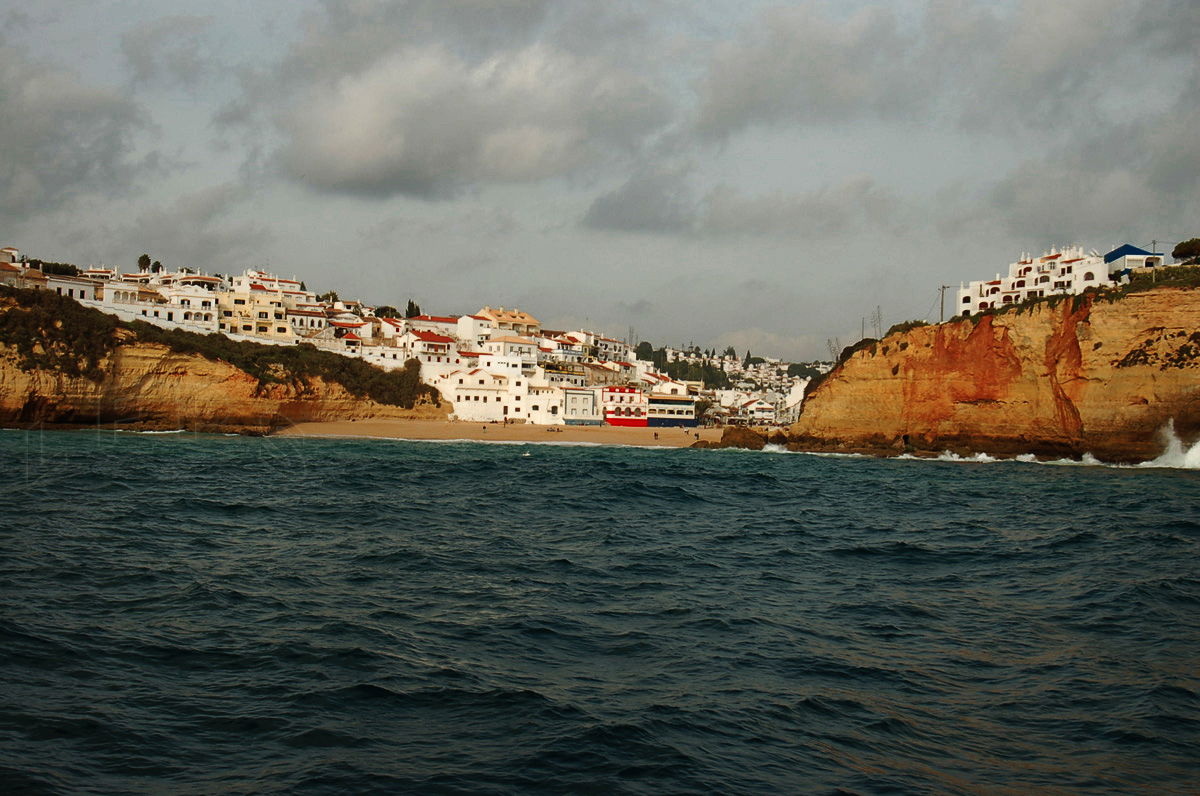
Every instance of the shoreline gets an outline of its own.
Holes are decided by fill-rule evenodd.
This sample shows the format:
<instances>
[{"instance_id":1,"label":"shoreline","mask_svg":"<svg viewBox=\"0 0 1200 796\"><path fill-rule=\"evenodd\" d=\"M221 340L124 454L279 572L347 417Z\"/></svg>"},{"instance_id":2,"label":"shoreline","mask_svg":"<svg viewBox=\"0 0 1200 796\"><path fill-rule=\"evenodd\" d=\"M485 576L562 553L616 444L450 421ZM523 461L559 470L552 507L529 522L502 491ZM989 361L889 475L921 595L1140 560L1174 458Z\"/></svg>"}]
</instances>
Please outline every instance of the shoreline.
<instances>
[{"instance_id":1,"label":"shoreline","mask_svg":"<svg viewBox=\"0 0 1200 796\"><path fill-rule=\"evenodd\" d=\"M274 431L275 436L408 439L413 440L555 443L586 443L598 445L626 445L644 447L688 447L700 440L715 442L720 440L723 428L682 428L676 427L646 428L607 426L553 426L522 424L483 423L443 420L351 420L302 422Z\"/></svg>"}]
</instances>

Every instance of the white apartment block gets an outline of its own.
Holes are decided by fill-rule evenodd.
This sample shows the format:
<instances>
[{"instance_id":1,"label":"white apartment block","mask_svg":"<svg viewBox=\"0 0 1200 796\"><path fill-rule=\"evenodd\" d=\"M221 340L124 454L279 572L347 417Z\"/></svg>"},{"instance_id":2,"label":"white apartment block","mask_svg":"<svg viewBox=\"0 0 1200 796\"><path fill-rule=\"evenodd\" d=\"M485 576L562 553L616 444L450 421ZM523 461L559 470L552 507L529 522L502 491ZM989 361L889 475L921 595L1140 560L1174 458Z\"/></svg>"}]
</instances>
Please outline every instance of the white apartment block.
<instances>
[{"instance_id":1,"label":"white apartment block","mask_svg":"<svg viewBox=\"0 0 1200 796\"><path fill-rule=\"evenodd\" d=\"M1081 293L1086 289L1110 285L1141 269L1163 266L1163 256L1126 244L1102 255L1095 251L1087 252L1077 246L1054 249L1037 258L1026 254L1009 265L1007 276L996 275L995 279L974 281L961 286L957 294L956 313L965 316L978 312L1019 303L1028 299L1054 295L1069 295Z\"/></svg>"}]
</instances>

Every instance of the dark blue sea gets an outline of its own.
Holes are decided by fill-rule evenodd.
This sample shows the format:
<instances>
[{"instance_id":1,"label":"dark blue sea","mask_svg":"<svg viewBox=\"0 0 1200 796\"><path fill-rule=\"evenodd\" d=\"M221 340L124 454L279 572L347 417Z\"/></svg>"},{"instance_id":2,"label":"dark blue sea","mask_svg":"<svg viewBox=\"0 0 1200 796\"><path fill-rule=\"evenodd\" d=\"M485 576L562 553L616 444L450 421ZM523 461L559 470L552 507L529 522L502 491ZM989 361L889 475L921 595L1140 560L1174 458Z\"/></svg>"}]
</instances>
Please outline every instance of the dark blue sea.
<instances>
[{"instance_id":1,"label":"dark blue sea","mask_svg":"<svg viewBox=\"0 0 1200 796\"><path fill-rule=\"evenodd\" d=\"M1200 785L1200 470L1000 462L879 460L762 452L132 434L107 431L0 433L0 790L6 793L835 794L1196 794Z\"/></svg>"}]
</instances>

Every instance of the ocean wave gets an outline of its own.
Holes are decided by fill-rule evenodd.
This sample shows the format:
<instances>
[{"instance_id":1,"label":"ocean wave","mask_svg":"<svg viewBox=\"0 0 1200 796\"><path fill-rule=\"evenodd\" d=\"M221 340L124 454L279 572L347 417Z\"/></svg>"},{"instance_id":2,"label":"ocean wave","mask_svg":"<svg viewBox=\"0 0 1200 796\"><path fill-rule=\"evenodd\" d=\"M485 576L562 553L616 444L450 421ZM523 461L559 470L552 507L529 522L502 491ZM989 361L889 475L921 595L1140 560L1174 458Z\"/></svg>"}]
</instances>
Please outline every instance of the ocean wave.
<instances>
[{"instance_id":1,"label":"ocean wave","mask_svg":"<svg viewBox=\"0 0 1200 796\"><path fill-rule=\"evenodd\" d=\"M1164 443L1164 452L1158 457L1153 460L1141 463L1136 466L1146 468L1200 469L1200 439L1190 445L1183 442L1176 432L1174 426L1174 421L1172 418L1159 434Z\"/></svg>"}]
</instances>

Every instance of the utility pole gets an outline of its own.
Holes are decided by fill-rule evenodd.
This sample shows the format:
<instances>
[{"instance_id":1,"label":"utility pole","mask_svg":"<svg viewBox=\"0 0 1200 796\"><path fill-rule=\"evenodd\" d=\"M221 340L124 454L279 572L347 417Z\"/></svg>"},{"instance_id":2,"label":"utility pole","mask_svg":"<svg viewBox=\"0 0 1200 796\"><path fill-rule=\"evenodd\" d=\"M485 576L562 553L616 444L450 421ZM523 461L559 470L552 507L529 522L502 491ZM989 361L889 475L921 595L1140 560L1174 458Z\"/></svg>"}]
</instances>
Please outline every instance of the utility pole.
<instances>
[{"instance_id":1,"label":"utility pole","mask_svg":"<svg viewBox=\"0 0 1200 796\"><path fill-rule=\"evenodd\" d=\"M939 289L940 293L940 308L939 323L944 322L944 298L946 290L953 287L950 285L941 285Z\"/></svg>"}]
</instances>

